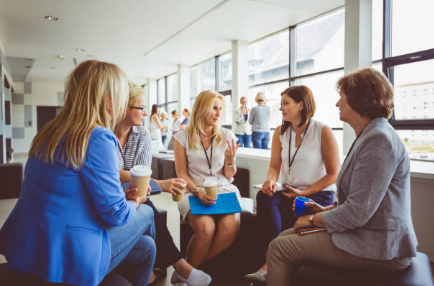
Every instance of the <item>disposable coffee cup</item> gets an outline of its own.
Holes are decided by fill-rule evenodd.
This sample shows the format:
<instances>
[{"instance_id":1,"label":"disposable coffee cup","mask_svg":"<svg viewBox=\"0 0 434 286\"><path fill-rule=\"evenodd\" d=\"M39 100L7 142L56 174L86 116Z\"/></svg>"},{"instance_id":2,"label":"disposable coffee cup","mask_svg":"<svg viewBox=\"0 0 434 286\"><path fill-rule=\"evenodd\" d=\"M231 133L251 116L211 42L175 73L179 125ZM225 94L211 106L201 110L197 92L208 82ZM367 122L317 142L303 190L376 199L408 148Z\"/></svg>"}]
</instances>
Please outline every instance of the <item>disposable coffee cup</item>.
<instances>
[{"instance_id":1,"label":"disposable coffee cup","mask_svg":"<svg viewBox=\"0 0 434 286\"><path fill-rule=\"evenodd\" d=\"M295 215L298 216L305 215L307 212L307 206L303 203L311 201L310 200L310 199L304 197L298 196L295 200Z\"/></svg>"},{"instance_id":2,"label":"disposable coffee cup","mask_svg":"<svg viewBox=\"0 0 434 286\"><path fill-rule=\"evenodd\" d=\"M208 196L213 197L211 198L217 199L217 181L216 177L209 176L208 178L207 176L203 185Z\"/></svg>"},{"instance_id":3,"label":"disposable coffee cup","mask_svg":"<svg viewBox=\"0 0 434 286\"><path fill-rule=\"evenodd\" d=\"M181 202L183 200L185 192L186 185L184 184L182 184L179 188L181 191L181 193L177 193L174 195L172 195L174 203L175 202Z\"/></svg>"},{"instance_id":4,"label":"disposable coffee cup","mask_svg":"<svg viewBox=\"0 0 434 286\"><path fill-rule=\"evenodd\" d=\"M138 189L137 193L135 194L139 197L142 197L147 196L150 178L152 173L152 171L151 167L144 165L137 165L130 169L131 178L131 182L133 187Z\"/></svg>"}]
</instances>

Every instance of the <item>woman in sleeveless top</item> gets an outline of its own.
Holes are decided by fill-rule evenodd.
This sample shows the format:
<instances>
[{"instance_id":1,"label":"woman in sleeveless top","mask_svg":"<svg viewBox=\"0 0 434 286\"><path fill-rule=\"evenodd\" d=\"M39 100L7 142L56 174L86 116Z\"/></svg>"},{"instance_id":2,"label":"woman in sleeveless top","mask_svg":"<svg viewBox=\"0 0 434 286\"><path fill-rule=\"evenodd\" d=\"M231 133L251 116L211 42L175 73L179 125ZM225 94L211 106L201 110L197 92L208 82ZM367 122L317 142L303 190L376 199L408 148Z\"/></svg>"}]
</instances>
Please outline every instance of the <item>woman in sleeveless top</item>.
<instances>
[{"instance_id":1,"label":"woman in sleeveless top","mask_svg":"<svg viewBox=\"0 0 434 286\"><path fill-rule=\"evenodd\" d=\"M215 204L214 199L207 195L203 187L205 178L211 174L217 178L218 192L222 193L235 192L239 198L239 190L232 184L233 178L237 170L235 164L235 155L239 145L234 144L237 139L231 131L220 127L219 119L224 102L223 96L214 91L203 91L198 96L193 107L192 118L186 129L179 131L174 137L174 144L176 173L187 182L186 194L183 201L178 204L179 211L183 217L191 226L195 232L189 243L187 251L187 260L193 267L197 267L206 261L218 255L230 246L236 239L240 225L240 214L208 215L194 215L190 213L189 196L194 195L204 204Z\"/></svg>"},{"instance_id":2,"label":"woman in sleeveless top","mask_svg":"<svg viewBox=\"0 0 434 286\"><path fill-rule=\"evenodd\" d=\"M152 107L150 119L150 131L152 140L162 141L161 130L163 128L158 116L158 113L159 109L158 105L154 104Z\"/></svg>"},{"instance_id":3,"label":"woman in sleeveless top","mask_svg":"<svg viewBox=\"0 0 434 286\"><path fill-rule=\"evenodd\" d=\"M283 91L281 95L281 109L283 120L283 124L277 128L273 136L270 164L267 174L267 180L263 183L262 188L257 195L257 211L263 245L261 247L267 249L269 243L278 236L280 232L294 226L296 218L292 208L293 202L296 196L307 197L324 206L333 204L335 184L340 167L338 150L338 146L330 128L324 124L312 118L315 112L315 102L311 90L305 86L294 86ZM253 280L266 281L267 273L267 262L255 273L246 275L246 279ZM286 191L277 191L277 179L286 187Z\"/></svg>"}]
</instances>

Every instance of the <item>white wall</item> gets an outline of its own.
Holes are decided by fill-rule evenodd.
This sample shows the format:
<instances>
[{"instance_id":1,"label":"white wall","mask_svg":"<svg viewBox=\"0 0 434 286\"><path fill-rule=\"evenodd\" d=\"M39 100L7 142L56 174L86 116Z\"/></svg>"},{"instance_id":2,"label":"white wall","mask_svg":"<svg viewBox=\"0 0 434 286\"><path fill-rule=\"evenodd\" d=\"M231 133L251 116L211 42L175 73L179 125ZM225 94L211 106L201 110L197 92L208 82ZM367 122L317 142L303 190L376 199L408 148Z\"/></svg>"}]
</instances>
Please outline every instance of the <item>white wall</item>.
<instances>
[{"instance_id":1,"label":"white wall","mask_svg":"<svg viewBox=\"0 0 434 286\"><path fill-rule=\"evenodd\" d=\"M14 153L28 153L32 141L37 132L37 106L59 106L58 99L58 94L59 92L63 93L64 89L63 83L55 83L33 82L32 85L32 89L31 93L25 94L24 91L24 83L14 83L14 87L15 93L19 93L24 94L24 104L12 104L11 112L12 120L12 128L24 128L24 139L12 138L12 148L14 149ZM32 106L32 125L26 128L24 124L24 105Z\"/></svg>"}]
</instances>

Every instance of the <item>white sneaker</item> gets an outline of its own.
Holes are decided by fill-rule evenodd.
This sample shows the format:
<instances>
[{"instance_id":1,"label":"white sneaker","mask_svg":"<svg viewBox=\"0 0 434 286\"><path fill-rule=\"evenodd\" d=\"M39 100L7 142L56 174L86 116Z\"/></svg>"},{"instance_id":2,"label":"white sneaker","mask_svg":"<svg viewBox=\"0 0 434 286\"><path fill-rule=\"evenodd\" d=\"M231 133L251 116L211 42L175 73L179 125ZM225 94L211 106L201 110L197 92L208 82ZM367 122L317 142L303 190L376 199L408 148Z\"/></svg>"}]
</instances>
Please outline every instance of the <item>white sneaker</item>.
<instances>
[{"instance_id":1,"label":"white sneaker","mask_svg":"<svg viewBox=\"0 0 434 286\"><path fill-rule=\"evenodd\" d=\"M246 279L253 282L255 281L266 282L267 280L267 274L263 273L261 269L260 269L254 273L249 274L245 275L245 279Z\"/></svg>"}]
</instances>

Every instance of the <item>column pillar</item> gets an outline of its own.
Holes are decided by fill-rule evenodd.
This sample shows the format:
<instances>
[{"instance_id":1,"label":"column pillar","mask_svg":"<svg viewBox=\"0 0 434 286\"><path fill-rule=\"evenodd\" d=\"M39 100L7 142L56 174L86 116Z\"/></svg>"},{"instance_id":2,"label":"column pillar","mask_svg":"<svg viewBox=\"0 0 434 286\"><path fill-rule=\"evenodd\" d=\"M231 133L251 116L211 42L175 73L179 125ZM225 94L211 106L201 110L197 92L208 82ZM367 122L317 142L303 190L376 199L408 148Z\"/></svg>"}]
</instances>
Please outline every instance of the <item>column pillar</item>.
<instances>
[{"instance_id":1,"label":"column pillar","mask_svg":"<svg viewBox=\"0 0 434 286\"><path fill-rule=\"evenodd\" d=\"M248 69L248 42L237 40L233 40L232 43L232 102L233 110L238 108L240 99L243 95L247 97L248 93L249 76ZM232 132L235 128L235 123L232 119Z\"/></svg>"}]
</instances>

